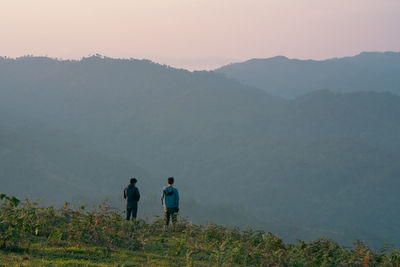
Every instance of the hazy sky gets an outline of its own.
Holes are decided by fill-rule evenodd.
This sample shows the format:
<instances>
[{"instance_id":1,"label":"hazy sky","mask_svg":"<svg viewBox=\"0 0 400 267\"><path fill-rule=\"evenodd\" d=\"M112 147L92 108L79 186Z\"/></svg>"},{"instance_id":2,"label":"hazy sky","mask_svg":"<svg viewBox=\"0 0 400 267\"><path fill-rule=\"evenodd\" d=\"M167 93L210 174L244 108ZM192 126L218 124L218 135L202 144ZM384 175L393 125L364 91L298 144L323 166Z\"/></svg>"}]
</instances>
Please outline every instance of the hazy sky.
<instances>
[{"instance_id":1,"label":"hazy sky","mask_svg":"<svg viewBox=\"0 0 400 267\"><path fill-rule=\"evenodd\" d=\"M78 58L98 53L109 57L138 58L147 58L157 62L193 69L210 68L235 61L280 55L296 58L321 59L353 55L363 51L400 51L400 0L0 0L0 56L16 57L26 55L36 55L63 58Z\"/></svg>"}]
</instances>

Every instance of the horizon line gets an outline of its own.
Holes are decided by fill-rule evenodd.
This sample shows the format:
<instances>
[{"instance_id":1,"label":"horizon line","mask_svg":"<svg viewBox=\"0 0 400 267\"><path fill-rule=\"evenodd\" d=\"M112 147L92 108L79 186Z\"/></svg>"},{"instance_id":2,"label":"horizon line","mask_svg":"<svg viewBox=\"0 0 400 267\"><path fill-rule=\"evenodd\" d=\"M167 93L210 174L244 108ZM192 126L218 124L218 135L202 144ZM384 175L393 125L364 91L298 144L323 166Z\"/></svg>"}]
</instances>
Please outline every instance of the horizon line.
<instances>
[{"instance_id":1,"label":"horizon line","mask_svg":"<svg viewBox=\"0 0 400 267\"><path fill-rule=\"evenodd\" d=\"M28 58L39 58L48 59L61 62L79 62L91 58L110 59L114 60L131 61L145 61L162 66L164 66L177 69L186 70L191 72L196 71L214 71L225 66L243 63L253 60L265 60L277 58L284 58L289 60L304 61L311 61L320 62L332 60L337 60L359 56L363 54L384 54L391 53L396 54L400 53L400 51L393 51L388 50L384 51L362 51L358 53L348 56L343 56L331 57L322 59L304 58L289 57L284 55L279 55L267 57L254 57L235 61L225 64L220 64L219 67L207 68L189 68L185 67L177 66L173 63L162 63L161 60L153 59L149 58L121 57L116 57L99 54L100 53L91 54L74 58L67 58L54 56L44 55L36 55L30 54L14 57L8 56L4 56L0 55L0 59L16 60ZM186 61L195 61L204 60L208 58L187 58ZM210 60L213 57L209 57Z\"/></svg>"}]
</instances>

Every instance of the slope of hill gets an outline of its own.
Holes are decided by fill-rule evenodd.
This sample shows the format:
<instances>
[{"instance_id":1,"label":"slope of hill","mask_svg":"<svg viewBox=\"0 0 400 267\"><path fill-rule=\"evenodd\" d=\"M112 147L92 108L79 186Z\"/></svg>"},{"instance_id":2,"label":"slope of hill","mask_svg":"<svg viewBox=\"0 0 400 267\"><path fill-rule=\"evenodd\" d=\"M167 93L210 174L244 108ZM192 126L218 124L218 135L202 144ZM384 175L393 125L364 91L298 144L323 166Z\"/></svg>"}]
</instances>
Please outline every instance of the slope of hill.
<instances>
[{"instance_id":1,"label":"slope of hill","mask_svg":"<svg viewBox=\"0 0 400 267\"><path fill-rule=\"evenodd\" d=\"M344 93L362 91L391 92L396 94L400 94L400 53L390 52L381 53L369 52L364 52L356 56L318 61L312 60L301 60L291 59L281 56L264 59L252 59L245 62L227 65L215 70L217 72L240 81L244 84L261 88L274 95L291 98L310 92L317 90L326 89L336 92Z\"/></svg>"},{"instance_id":2,"label":"slope of hill","mask_svg":"<svg viewBox=\"0 0 400 267\"><path fill-rule=\"evenodd\" d=\"M139 184L144 196L151 196L144 208L159 204L157 198L167 176L175 176L183 198L194 204L181 210L204 220L217 218L221 222L249 224L271 230L290 241L296 238L311 239L323 234L347 244L359 237L378 247L386 242L398 243L400 218L396 212L400 199L395 190L398 186L400 135L400 97L389 93L364 92L347 94L339 94L328 91L317 91L292 100L287 100L269 95L262 90L246 86L211 72L191 72L179 70L145 61L92 57L77 61L59 61L43 58L0 59L0 129L14 133L14 142L6 137L0 143L0 151L8 151L12 157L2 152L0 187L25 198L27 190L32 198L41 197L44 191L55 193L43 195L51 201L70 201L66 195L75 193L96 201L103 196L118 199L128 177L132 175L138 176ZM20 186L31 173L32 182L25 191ZM63 188L64 194L57 194L55 188ZM63 185L74 185L77 190Z\"/></svg>"},{"instance_id":3,"label":"slope of hill","mask_svg":"<svg viewBox=\"0 0 400 267\"><path fill-rule=\"evenodd\" d=\"M139 219L133 222L124 220L122 213L100 205L96 210L87 211L84 206L73 210L67 205L59 209L52 207L40 207L30 202L20 202L15 198L0 193L0 264L10 266L122 266L273 266L398 266L400 262L399 250L383 248L378 252L373 251L360 241L354 243L351 250L347 249L328 239L322 238L309 242L299 240L294 244L285 243L278 236L258 230L248 229L241 231L237 227L229 228L211 223L204 226L181 220L175 225L166 228L160 218L149 224Z\"/></svg>"}]
</instances>

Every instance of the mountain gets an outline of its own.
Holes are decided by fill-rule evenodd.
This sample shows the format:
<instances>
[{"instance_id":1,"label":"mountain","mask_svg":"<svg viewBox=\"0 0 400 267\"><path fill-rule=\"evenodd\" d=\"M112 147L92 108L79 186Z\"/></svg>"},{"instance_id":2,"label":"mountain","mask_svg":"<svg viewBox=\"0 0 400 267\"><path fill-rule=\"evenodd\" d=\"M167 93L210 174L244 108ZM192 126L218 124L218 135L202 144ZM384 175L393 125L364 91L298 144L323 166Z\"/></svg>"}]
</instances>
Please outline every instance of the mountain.
<instances>
[{"instance_id":1,"label":"mountain","mask_svg":"<svg viewBox=\"0 0 400 267\"><path fill-rule=\"evenodd\" d=\"M396 211L400 201L397 191L399 187L400 133L400 96L391 93L370 92L336 93L326 90L315 91L290 100L270 95L263 90L248 86L213 72L190 72L143 60L128 60L105 58L96 56L76 61L61 61L43 58L0 59L0 189L21 196L41 197L50 202L72 201L97 203L107 197L122 207L121 192L130 176L138 176L138 185L144 198L140 212L159 212L159 192L169 176L174 176L182 198L182 215L204 221L215 220L220 223L256 226L278 234L288 240L317 238L322 235L332 237L346 245L359 238L377 247L387 242L398 244L400 216Z\"/></svg>"},{"instance_id":2,"label":"mountain","mask_svg":"<svg viewBox=\"0 0 400 267\"><path fill-rule=\"evenodd\" d=\"M244 84L264 89L271 94L288 98L292 98L317 90L328 89L334 92L338 92L345 93L362 91L389 92L400 94L400 53L394 52L364 52L360 54L352 57L338 58L318 61L314 60L303 60L291 59L281 56L264 59L253 59L240 63L236 63L225 66L215 70L217 73L221 73L230 78L236 79Z\"/></svg>"},{"instance_id":3,"label":"mountain","mask_svg":"<svg viewBox=\"0 0 400 267\"><path fill-rule=\"evenodd\" d=\"M22 198L28 197L32 200L38 198L48 203L62 204L66 201L78 203L86 201L93 203L95 198L102 200L110 195L120 193L120 183L126 183L126 173L134 172L139 175L148 176L148 172L131 161L102 153L78 141L79 138L52 130L36 129L32 127L17 127L7 126L3 123L0 128L0 159L1 163L0 176L1 191L16 195Z\"/></svg>"}]
</instances>

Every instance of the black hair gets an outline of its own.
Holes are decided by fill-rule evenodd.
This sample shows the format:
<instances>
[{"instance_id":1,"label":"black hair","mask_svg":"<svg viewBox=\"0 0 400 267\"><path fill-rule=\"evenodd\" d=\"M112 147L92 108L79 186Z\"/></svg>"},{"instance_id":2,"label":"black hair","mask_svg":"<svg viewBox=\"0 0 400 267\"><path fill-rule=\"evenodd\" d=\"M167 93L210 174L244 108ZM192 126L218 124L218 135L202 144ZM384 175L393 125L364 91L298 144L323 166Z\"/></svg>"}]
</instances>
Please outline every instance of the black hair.
<instances>
[{"instance_id":1,"label":"black hair","mask_svg":"<svg viewBox=\"0 0 400 267\"><path fill-rule=\"evenodd\" d=\"M130 184L135 184L137 181L137 179L135 178L131 178L130 180Z\"/></svg>"},{"instance_id":2,"label":"black hair","mask_svg":"<svg viewBox=\"0 0 400 267\"><path fill-rule=\"evenodd\" d=\"M174 177L169 177L168 180L168 184L172 185L174 182Z\"/></svg>"}]
</instances>

